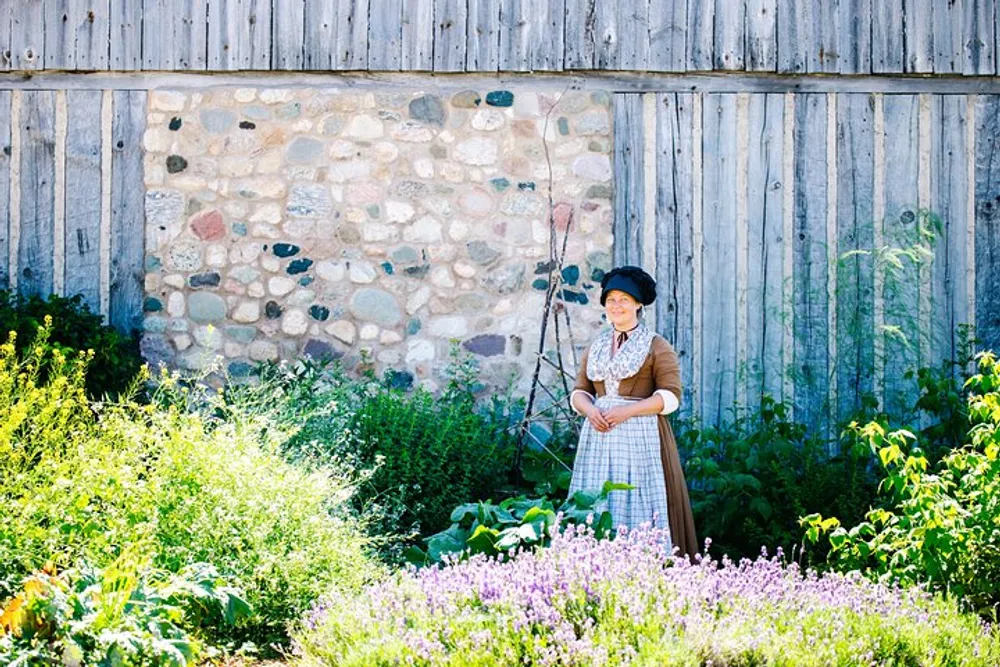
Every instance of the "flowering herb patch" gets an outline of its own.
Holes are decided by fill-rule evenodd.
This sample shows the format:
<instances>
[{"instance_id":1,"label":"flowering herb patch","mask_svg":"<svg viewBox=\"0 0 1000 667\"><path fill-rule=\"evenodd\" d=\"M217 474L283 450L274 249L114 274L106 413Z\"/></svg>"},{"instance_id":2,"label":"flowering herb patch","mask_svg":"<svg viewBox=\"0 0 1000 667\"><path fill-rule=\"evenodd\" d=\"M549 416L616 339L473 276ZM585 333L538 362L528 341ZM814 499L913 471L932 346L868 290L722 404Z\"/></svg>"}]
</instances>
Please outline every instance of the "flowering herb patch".
<instances>
[{"instance_id":1,"label":"flowering herb patch","mask_svg":"<svg viewBox=\"0 0 1000 667\"><path fill-rule=\"evenodd\" d=\"M326 599L313 610L299 633L297 647L306 665L609 665L632 664L711 665L1000 665L1000 636L975 616L962 614L954 603L915 588L901 589L880 585L856 575L802 573L795 564L783 565L780 554L751 561L671 560L662 553L663 535L655 530L622 531L615 540L598 540L583 524L553 536L550 548L522 551L504 563L481 555L419 570L408 569L358 595L341 595Z\"/></svg>"}]
</instances>

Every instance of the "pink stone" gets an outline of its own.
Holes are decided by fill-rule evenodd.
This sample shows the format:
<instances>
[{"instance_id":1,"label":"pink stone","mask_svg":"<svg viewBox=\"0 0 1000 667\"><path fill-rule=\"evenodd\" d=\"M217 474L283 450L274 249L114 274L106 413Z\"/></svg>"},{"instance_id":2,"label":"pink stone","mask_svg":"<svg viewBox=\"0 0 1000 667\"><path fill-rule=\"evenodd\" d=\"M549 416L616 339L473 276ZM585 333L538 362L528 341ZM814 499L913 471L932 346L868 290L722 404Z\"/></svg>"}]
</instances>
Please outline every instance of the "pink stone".
<instances>
[{"instance_id":1,"label":"pink stone","mask_svg":"<svg viewBox=\"0 0 1000 667\"><path fill-rule=\"evenodd\" d=\"M346 196L348 203L355 205L367 205L380 202L383 194L381 186L377 182L371 181L359 181L348 185Z\"/></svg>"},{"instance_id":2,"label":"pink stone","mask_svg":"<svg viewBox=\"0 0 1000 667\"><path fill-rule=\"evenodd\" d=\"M464 193L460 198L459 203L460 208L466 213L475 217L483 217L489 214L493 208L493 202L489 193L484 188L476 187Z\"/></svg>"},{"instance_id":3,"label":"pink stone","mask_svg":"<svg viewBox=\"0 0 1000 667\"><path fill-rule=\"evenodd\" d=\"M553 209L553 218L556 228L560 231L565 231L572 220L574 207L570 204L566 202L559 202Z\"/></svg>"},{"instance_id":4,"label":"pink stone","mask_svg":"<svg viewBox=\"0 0 1000 667\"><path fill-rule=\"evenodd\" d=\"M191 219L189 224L192 232L202 241L215 241L220 240L226 236L226 230L222 214L216 210L211 210L197 214Z\"/></svg>"}]
</instances>

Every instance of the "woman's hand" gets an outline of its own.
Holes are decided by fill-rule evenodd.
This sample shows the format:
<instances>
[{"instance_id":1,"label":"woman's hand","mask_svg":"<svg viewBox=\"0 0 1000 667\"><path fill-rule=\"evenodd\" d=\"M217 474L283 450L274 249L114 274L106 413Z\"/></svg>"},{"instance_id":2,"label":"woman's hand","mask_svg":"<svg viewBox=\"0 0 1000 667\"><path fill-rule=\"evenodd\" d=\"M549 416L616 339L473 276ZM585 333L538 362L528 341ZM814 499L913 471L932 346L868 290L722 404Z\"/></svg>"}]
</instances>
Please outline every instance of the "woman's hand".
<instances>
[{"instance_id":1,"label":"woman's hand","mask_svg":"<svg viewBox=\"0 0 1000 667\"><path fill-rule=\"evenodd\" d=\"M610 426L606 420L604 414L592 402L586 409L585 413L588 420L594 429L599 432L605 432L609 430Z\"/></svg>"},{"instance_id":2,"label":"woman's hand","mask_svg":"<svg viewBox=\"0 0 1000 667\"><path fill-rule=\"evenodd\" d=\"M623 406L617 406L603 413L603 418L608 424L610 428L612 428L620 424L634 415L630 406L621 405Z\"/></svg>"}]
</instances>

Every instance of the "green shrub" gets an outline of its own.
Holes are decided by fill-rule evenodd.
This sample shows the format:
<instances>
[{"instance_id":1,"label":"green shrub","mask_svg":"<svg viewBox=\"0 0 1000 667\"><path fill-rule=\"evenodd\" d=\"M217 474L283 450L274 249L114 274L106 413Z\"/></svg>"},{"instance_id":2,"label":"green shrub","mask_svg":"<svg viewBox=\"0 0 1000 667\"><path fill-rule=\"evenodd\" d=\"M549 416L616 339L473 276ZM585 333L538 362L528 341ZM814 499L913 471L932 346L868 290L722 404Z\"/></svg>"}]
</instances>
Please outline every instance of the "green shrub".
<instances>
[{"instance_id":1,"label":"green shrub","mask_svg":"<svg viewBox=\"0 0 1000 667\"><path fill-rule=\"evenodd\" d=\"M722 427L699 430L688 424L678 429L678 446L684 459L695 522L699 535L712 538L713 546L731 557L752 557L759 553L762 546L783 548L789 552L802 541L798 518L813 512L834 510L843 516L862 518L876 494L877 479L870 469L872 457L867 448L851 438L842 439L835 454L831 456L826 440L811 433L807 426L790 420L785 405L766 397L758 414L736 420Z\"/></svg>"},{"instance_id":2,"label":"green shrub","mask_svg":"<svg viewBox=\"0 0 1000 667\"><path fill-rule=\"evenodd\" d=\"M324 468L308 470L287 463L278 451L284 431L270 423L269 418L217 400L214 396L184 389L172 375L160 378L162 388L149 405L139 405L126 398L114 403L89 403L82 389L86 357L66 360L55 350L47 379L40 379L37 357L19 358L12 343L0 347L0 499L5 511L0 514L0 601L12 596L25 576L51 560L66 568L87 560L99 567L114 561L129 544L146 544L152 565L175 573L196 562L212 563L226 579L245 590L255 614L234 628L217 626L219 640L284 643L287 625L332 585L355 587L377 572L367 557L364 529L346 504L351 492L343 473ZM36 345L28 349L43 349L46 329Z\"/></svg>"},{"instance_id":3,"label":"green shrub","mask_svg":"<svg viewBox=\"0 0 1000 667\"><path fill-rule=\"evenodd\" d=\"M978 356L979 373L968 380L969 444L948 452L936 467L931 467L911 432L904 430L889 432L880 424L854 425L883 465L887 474L880 487L884 505L867 513L865 521L851 522L817 513L803 518L809 540L817 541L821 533L828 532L832 563L840 569L862 569L882 579L907 583L925 583L963 598L970 607L995 619L1000 608L1000 361L988 351Z\"/></svg>"},{"instance_id":4,"label":"green shrub","mask_svg":"<svg viewBox=\"0 0 1000 667\"><path fill-rule=\"evenodd\" d=\"M89 395L99 399L106 394L116 395L128 389L130 383L137 374L142 363L137 335L127 336L104 324L102 316L92 312L79 295L69 298L53 295L45 299L35 296L27 298L0 290L0 331L4 337L10 331L17 332L18 348L34 340L38 329L43 326L46 316L59 324L51 329L48 339L48 345L63 352L67 356L71 356L73 351L93 350L94 358L86 377L86 387Z\"/></svg>"}]
</instances>

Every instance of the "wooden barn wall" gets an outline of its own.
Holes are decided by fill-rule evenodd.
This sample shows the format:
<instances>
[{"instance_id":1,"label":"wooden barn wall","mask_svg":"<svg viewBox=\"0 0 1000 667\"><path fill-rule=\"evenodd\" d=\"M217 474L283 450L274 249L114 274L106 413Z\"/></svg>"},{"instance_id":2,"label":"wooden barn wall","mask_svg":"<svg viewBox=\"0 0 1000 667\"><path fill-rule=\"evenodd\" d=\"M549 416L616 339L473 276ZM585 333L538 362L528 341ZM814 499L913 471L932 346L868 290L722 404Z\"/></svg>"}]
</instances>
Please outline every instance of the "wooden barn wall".
<instances>
[{"instance_id":1,"label":"wooden barn wall","mask_svg":"<svg viewBox=\"0 0 1000 667\"><path fill-rule=\"evenodd\" d=\"M997 74L996 0L99 0L0 0L0 70L136 71L337 70L465 72L623 70L676 72L723 71L865 74L892 73Z\"/></svg>"},{"instance_id":2,"label":"wooden barn wall","mask_svg":"<svg viewBox=\"0 0 1000 667\"><path fill-rule=\"evenodd\" d=\"M124 331L131 331L141 324L144 269L144 201L142 141L146 114L146 91L124 90L0 90L0 287L27 295L79 295L90 308Z\"/></svg>"},{"instance_id":3,"label":"wooden barn wall","mask_svg":"<svg viewBox=\"0 0 1000 667\"><path fill-rule=\"evenodd\" d=\"M685 404L714 423L727 419L734 404L756 406L764 394L791 402L797 418L811 424L829 424L859 407L863 394L875 394L891 412L913 404L919 388L906 371L957 358L966 338L961 325L972 324L983 348L1000 349L1000 95L845 93L677 93L616 94L614 105L616 213L615 261L644 264L659 280L656 326L678 349L687 383ZM634 148L645 142L654 147L652 155Z\"/></svg>"}]
</instances>

